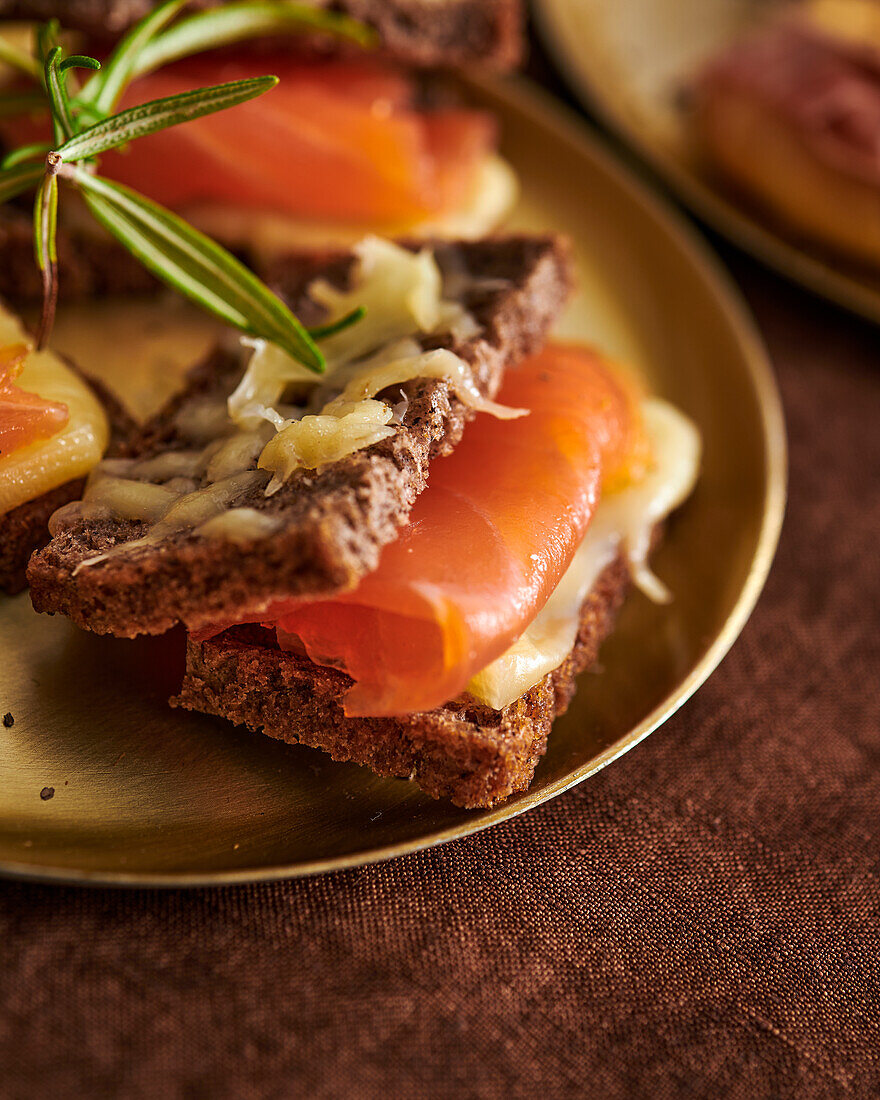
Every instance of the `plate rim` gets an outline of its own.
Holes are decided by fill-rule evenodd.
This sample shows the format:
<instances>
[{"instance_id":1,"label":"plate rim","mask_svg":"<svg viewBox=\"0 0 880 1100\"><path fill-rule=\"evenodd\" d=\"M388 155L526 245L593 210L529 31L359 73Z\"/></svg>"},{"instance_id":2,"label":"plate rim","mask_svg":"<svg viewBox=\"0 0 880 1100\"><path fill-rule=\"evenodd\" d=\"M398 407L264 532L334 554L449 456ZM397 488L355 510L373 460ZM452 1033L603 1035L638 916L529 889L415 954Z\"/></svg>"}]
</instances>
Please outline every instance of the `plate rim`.
<instances>
[{"instance_id":1,"label":"plate rim","mask_svg":"<svg viewBox=\"0 0 880 1100\"><path fill-rule=\"evenodd\" d=\"M672 238L710 288L718 307L736 336L756 394L766 461L762 518L749 573L721 630L689 673L665 699L622 737L598 756L539 791L529 792L514 806L503 804L474 819L425 836L357 853L265 867L194 873L186 871L149 873L76 869L0 860L0 876L31 882L79 886L106 886L134 888L204 888L300 878L382 862L476 834L546 803L577 785L640 743L686 702L719 665L743 629L761 593L775 555L784 516L788 473L786 433L782 402L769 357L755 320L728 271L699 232L665 197L656 193L614 152L601 134L564 104L526 77L516 76L499 79L469 77L467 83L534 121L558 140L582 150Z\"/></svg>"},{"instance_id":2,"label":"plate rim","mask_svg":"<svg viewBox=\"0 0 880 1100\"><path fill-rule=\"evenodd\" d=\"M590 77L588 67L579 62L576 49L569 45L572 37L565 34L560 9L572 0L534 0L532 9L541 38L560 70L566 82L584 106L591 110L601 122L670 192L708 226L726 238L733 246L754 257L780 275L824 299L875 324L880 324L880 290L876 291L776 233L692 173L681 167L677 160L651 143Z\"/></svg>"}]
</instances>

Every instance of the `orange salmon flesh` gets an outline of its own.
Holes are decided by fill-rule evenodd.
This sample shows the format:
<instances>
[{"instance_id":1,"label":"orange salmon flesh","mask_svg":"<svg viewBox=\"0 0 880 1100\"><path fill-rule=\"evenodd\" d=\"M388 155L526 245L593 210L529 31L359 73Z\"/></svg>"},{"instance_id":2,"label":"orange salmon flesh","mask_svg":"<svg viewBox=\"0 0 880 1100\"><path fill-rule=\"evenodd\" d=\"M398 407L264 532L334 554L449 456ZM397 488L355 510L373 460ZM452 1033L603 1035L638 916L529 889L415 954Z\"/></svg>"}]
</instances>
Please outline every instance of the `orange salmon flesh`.
<instances>
[{"instance_id":1,"label":"orange salmon flesh","mask_svg":"<svg viewBox=\"0 0 880 1100\"><path fill-rule=\"evenodd\" d=\"M21 372L29 350L23 343L0 348L0 457L7 455L37 440L51 437L63 428L70 417L66 404L46 400L35 394L23 390L14 384L14 380Z\"/></svg>"},{"instance_id":2,"label":"orange salmon flesh","mask_svg":"<svg viewBox=\"0 0 880 1100\"><path fill-rule=\"evenodd\" d=\"M565 572L589 525L604 485L628 479L647 456L634 388L591 349L554 343L507 374L499 401L530 410L526 418L504 421L480 414L452 455L433 463L429 487L419 498L399 539L384 549L378 569L362 580L356 589L332 600L277 602L262 619L276 628L280 646L306 652L314 662L343 669L356 681L344 699L346 715L391 715L430 710L460 695L472 677L503 653L537 615Z\"/></svg>"},{"instance_id":3,"label":"orange salmon flesh","mask_svg":"<svg viewBox=\"0 0 880 1100\"><path fill-rule=\"evenodd\" d=\"M255 100L141 139L124 151L107 153L102 159L102 172L173 208L204 201L253 207L308 218L332 219L354 223L403 223L453 210L466 200L480 163L496 141L492 117L477 110L447 107L420 111L415 104L413 84L403 75L374 61L302 62L279 56L216 62L194 59L139 79L127 92L123 107L203 86L272 72L281 78L277 87Z\"/></svg>"}]
</instances>

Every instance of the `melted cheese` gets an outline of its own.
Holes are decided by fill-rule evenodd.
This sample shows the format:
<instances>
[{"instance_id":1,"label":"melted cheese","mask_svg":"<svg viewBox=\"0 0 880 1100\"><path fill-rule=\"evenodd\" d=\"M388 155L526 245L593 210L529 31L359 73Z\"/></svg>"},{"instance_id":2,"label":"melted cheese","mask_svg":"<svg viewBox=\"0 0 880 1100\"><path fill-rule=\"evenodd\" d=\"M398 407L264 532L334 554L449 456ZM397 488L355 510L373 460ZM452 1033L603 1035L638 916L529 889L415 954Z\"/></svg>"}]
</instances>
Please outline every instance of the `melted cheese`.
<instances>
[{"instance_id":1,"label":"melted cheese","mask_svg":"<svg viewBox=\"0 0 880 1100\"><path fill-rule=\"evenodd\" d=\"M363 305L367 314L357 323L327 337L322 343L328 371L319 377L265 341L248 341L253 350L241 382L225 404L211 398L183 405L176 417L177 432L193 446L142 460L118 459L103 463L86 486L83 508L121 520L139 521L150 525L143 537L119 544L109 555L152 544L171 533L188 527L201 535L243 541L269 534L277 526L257 509L242 507L244 495L262 488L270 496L299 468L318 468L393 436L407 411L408 400L380 400L378 394L419 378L443 379L468 406L501 417L524 415L524 410L508 409L482 397L467 363L447 349L423 351L415 337L442 329L465 341L480 330L459 303L443 298L443 277L430 247L414 252L378 238L366 238L355 250L357 260L352 290L342 290L318 279L309 286L310 296L325 307L330 325ZM52 523L57 528L76 521L82 510L68 509ZM282 404L292 385L301 406ZM104 554L83 561L81 569L106 559ZM234 509L238 515L225 520L222 513Z\"/></svg>"},{"instance_id":2,"label":"melted cheese","mask_svg":"<svg viewBox=\"0 0 880 1100\"><path fill-rule=\"evenodd\" d=\"M298 468L314 468L334 462L357 451L393 436L396 430L390 423L394 416L394 410L382 401L362 400L353 404L328 405L322 414L305 416L288 424L265 446L259 460L259 467L272 473L272 480L267 488L267 495L275 493Z\"/></svg>"},{"instance_id":3,"label":"melted cheese","mask_svg":"<svg viewBox=\"0 0 880 1100\"><path fill-rule=\"evenodd\" d=\"M476 334L476 325L458 303L443 299L442 275L429 247L415 253L377 237L366 237L353 248L356 261L351 290L341 290L320 279L309 286L309 296L326 309L328 324L336 323L360 307L366 311L361 320L320 342L327 361L326 371L319 377L275 346L260 340L248 342L254 348L243 377L228 401L228 415L240 428L253 429L264 419L282 427L277 410L286 389L295 384L304 388L331 384L353 364L373 365L370 355L389 360L387 349L415 336L443 329L458 332L462 338Z\"/></svg>"},{"instance_id":4,"label":"melted cheese","mask_svg":"<svg viewBox=\"0 0 880 1100\"><path fill-rule=\"evenodd\" d=\"M379 238L367 237L355 247L356 265L351 289L342 290L318 279L309 288L310 296L326 310L328 324L336 323L360 306L367 311L360 321L321 341L328 367L316 387L316 376L276 347L259 340L251 342L254 350L242 379L228 402L229 418L246 432L268 422L278 432L263 449L258 465L273 475L267 491L273 493L299 468L319 468L393 436L402 414L377 396L384 391L421 378L444 379L467 406L502 418L523 415L523 410L508 409L482 397L467 362L446 348L424 352L414 336L447 330L463 341L479 332L473 318L456 302L444 298L443 278L431 248L413 252ZM292 385L301 393L324 395L320 405L293 410L294 416L283 415L281 402ZM314 406L315 397L303 398Z\"/></svg>"},{"instance_id":5,"label":"melted cheese","mask_svg":"<svg viewBox=\"0 0 880 1100\"><path fill-rule=\"evenodd\" d=\"M265 482L265 475L255 470L238 470L200 488L193 488L193 482L182 478L174 478L163 484L116 476L99 467L89 481L82 499L82 503L104 509L108 515L120 520L145 521L166 533L200 525L220 514L248 491Z\"/></svg>"},{"instance_id":6,"label":"melted cheese","mask_svg":"<svg viewBox=\"0 0 880 1100\"><path fill-rule=\"evenodd\" d=\"M178 499L178 494L165 486L150 482L111 476L101 473L91 479L83 497L83 503L101 506L110 514L120 519L144 521L152 523L158 522Z\"/></svg>"},{"instance_id":7,"label":"melted cheese","mask_svg":"<svg viewBox=\"0 0 880 1100\"><path fill-rule=\"evenodd\" d=\"M462 402L477 411L487 412L501 419L514 419L528 414L526 410L500 405L483 397L474 382L469 366L450 350L441 348L370 365L368 369L357 372L345 386L336 401L346 404L366 401L373 398L381 391L417 379L445 379ZM328 409L336 402L331 402Z\"/></svg>"},{"instance_id":8,"label":"melted cheese","mask_svg":"<svg viewBox=\"0 0 880 1100\"><path fill-rule=\"evenodd\" d=\"M623 551L627 555L636 585L649 597L663 603L672 598L663 583L651 573L647 561L653 529L691 493L697 476L701 449L699 433L693 423L671 405L651 397L643 402L644 421L654 455L654 464L643 479L619 491L603 497L580 548L544 608L517 641L504 654L470 681L468 692L498 711L504 708L561 665L573 647L578 631L581 607L603 570Z\"/></svg>"},{"instance_id":9,"label":"melted cheese","mask_svg":"<svg viewBox=\"0 0 880 1100\"><path fill-rule=\"evenodd\" d=\"M333 246L348 249L364 236L364 227L316 220L302 221L278 213L214 203L189 204L185 212L188 220L212 237L236 248L247 247L264 262L300 249ZM473 186L464 203L455 210L419 223L372 227L390 238L404 236L419 238L446 237L478 238L486 235L500 223L513 207L518 197L519 187L515 172L501 157L490 155L475 174Z\"/></svg>"},{"instance_id":10,"label":"melted cheese","mask_svg":"<svg viewBox=\"0 0 880 1100\"><path fill-rule=\"evenodd\" d=\"M54 533L85 515L94 514L125 520L147 521L151 525L143 536L117 545L106 552L82 560L74 570L74 576L84 569L131 550L155 546L168 536L182 530L193 529L208 536L223 536L235 541L246 541L248 537L260 537L275 530L275 526L256 522L249 516L235 520L226 519L238 501L265 483L265 475L255 469L239 472L198 489L174 490L171 482L162 485L106 475L100 470L90 480L78 510L62 508L50 518L50 530ZM242 508L238 511L250 513L252 509Z\"/></svg>"},{"instance_id":11,"label":"melted cheese","mask_svg":"<svg viewBox=\"0 0 880 1100\"><path fill-rule=\"evenodd\" d=\"M316 280L310 286L308 295L327 310L329 323L333 323L360 307L365 308L365 315L358 323L324 340L322 346L331 367L359 358L388 343L416 333L429 333L457 318L462 313L460 305L443 300L441 274L432 250L426 247L414 252L379 237L368 237L355 246L356 266L351 289L340 290L324 280Z\"/></svg>"},{"instance_id":12,"label":"melted cheese","mask_svg":"<svg viewBox=\"0 0 880 1100\"><path fill-rule=\"evenodd\" d=\"M306 416L279 424L279 432L266 446L259 459L259 467L274 474L266 493L273 493L299 468L315 469L393 436L405 410L398 415L396 408L374 398L379 392L418 379L445 379L462 402L478 411L489 413L501 419L513 419L527 414L527 410L507 407L482 397L465 362L448 349L437 349L366 366L352 377L338 396L327 403L320 414Z\"/></svg>"},{"instance_id":13,"label":"melted cheese","mask_svg":"<svg viewBox=\"0 0 880 1100\"><path fill-rule=\"evenodd\" d=\"M196 528L197 533L205 537L223 539L237 543L245 543L274 534L282 524L278 517L269 515L247 507L239 507L230 509L208 520Z\"/></svg>"},{"instance_id":14,"label":"melted cheese","mask_svg":"<svg viewBox=\"0 0 880 1100\"><path fill-rule=\"evenodd\" d=\"M50 350L30 353L16 382L21 389L35 393L48 400L65 403L69 412L68 422L59 432L46 439L37 440L0 457L0 515L36 498L65 483L86 475L101 459L109 439L109 427L104 409L87 384ZM0 306L0 345L28 342L22 326L12 314Z\"/></svg>"},{"instance_id":15,"label":"melted cheese","mask_svg":"<svg viewBox=\"0 0 880 1100\"><path fill-rule=\"evenodd\" d=\"M190 527L199 527L225 512L233 504L265 481L264 475L254 470L245 470L225 477L194 492L182 495L162 516L161 524L156 524L163 534Z\"/></svg>"}]
</instances>

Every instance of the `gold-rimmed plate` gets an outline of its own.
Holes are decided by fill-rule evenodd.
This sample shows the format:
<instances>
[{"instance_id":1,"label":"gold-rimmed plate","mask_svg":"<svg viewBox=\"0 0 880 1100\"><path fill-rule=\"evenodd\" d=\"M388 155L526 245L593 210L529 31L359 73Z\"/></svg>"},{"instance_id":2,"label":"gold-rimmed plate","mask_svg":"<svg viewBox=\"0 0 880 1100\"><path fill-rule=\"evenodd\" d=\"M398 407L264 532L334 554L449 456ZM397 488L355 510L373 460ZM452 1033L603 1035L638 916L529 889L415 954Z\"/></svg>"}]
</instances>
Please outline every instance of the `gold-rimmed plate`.
<instances>
[{"instance_id":1,"label":"gold-rimmed plate","mask_svg":"<svg viewBox=\"0 0 880 1100\"><path fill-rule=\"evenodd\" d=\"M686 112L681 109L682 94L701 61L789 0L600 0L535 0L535 10L543 37L571 85L589 107L639 155L702 220L770 266L814 292L873 321L880 322L880 275L792 234L704 171L689 136Z\"/></svg>"},{"instance_id":2,"label":"gold-rimmed plate","mask_svg":"<svg viewBox=\"0 0 880 1100\"><path fill-rule=\"evenodd\" d=\"M406 782L381 780L359 767L335 764L319 752L280 744L209 718L169 710L166 704L181 672L180 636L126 642L84 634L63 620L33 614L26 595L0 604L0 712L11 711L15 725L0 728L0 868L8 874L81 882L193 885L284 877L365 863L465 835L537 805L585 778L639 741L676 709L711 672L736 637L756 600L775 550L784 504L785 443L778 395L759 339L726 277L695 235L612 159L588 132L544 96L519 82L472 89L502 120L504 151L519 173L523 197L511 220L514 227L563 229L574 241L581 285L559 331L598 342L616 356L636 363L655 390L681 405L698 423L706 442L703 474L693 498L671 522L655 567L676 593L672 606L658 608L637 594L630 598L602 655L603 672L585 675L571 711L558 722L531 789L490 812L470 812L428 799ZM100 366L134 394L144 389L118 340L107 340Z\"/></svg>"}]
</instances>

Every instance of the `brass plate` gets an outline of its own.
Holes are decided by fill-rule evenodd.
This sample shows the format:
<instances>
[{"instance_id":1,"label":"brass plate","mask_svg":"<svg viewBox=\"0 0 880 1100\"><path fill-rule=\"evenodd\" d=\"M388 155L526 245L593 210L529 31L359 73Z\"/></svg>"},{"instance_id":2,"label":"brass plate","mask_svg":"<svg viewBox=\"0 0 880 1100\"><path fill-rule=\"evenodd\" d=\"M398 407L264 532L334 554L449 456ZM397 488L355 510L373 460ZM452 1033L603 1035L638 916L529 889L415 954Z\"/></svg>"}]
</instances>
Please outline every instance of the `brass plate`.
<instances>
[{"instance_id":1,"label":"brass plate","mask_svg":"<svg viewBox=\"0 0 880 1100\"><path fill-rule=\"evenodd\" d=\"M611 129L617 132L700 218L759 259L816 293L875 322L880 322L880 274L850 263L794 236L703 174L689 141L683 113L677 105L680 91L701 61L784 0L537 0L534 6L543 35L574 89Z\"/></svg>"},{"instance_id":2,"label":"brass plate","mask_svg":"<svg viewBox=\"0 0 880 1100\"><path fill-rule=\"evenodd\" d=\"M524 196L512 222L520 228L558 227L573 236L583 285L560 330L598 342L614 354L636 362L657 390L682 406L700 424L706 444L703 474L695 495L671 524L655 566L677 595L670 608L658 608L636 594L627 602L616 633L603 650L601 674L587 674L571 711L558 723L531 790L488 812L468 812L426 798L407 782L382 780L355 766L337 765L316 751L279 744L212 719L170 711L164 703L180 675L180 636L126 642L84 634L62 619L34 615L26 595L3 603L0 612L0 713L12 711L16 724L0 730L0 866L7 874L81 882L193 885L285 877L370 862L471 833L543 802L582 780L637 743L682 703L712 671L738 634L763 584L775 548L784 505L785 443L778 395L759 339L726 277L692 232L618 165L584 128L523 83L474 90L501 116L506 153L520 173ZM136 393L141 384L123 346L118 382ZM47 785L56 792L47 802L39 794Z\"/></svg>"}]
</instances>

